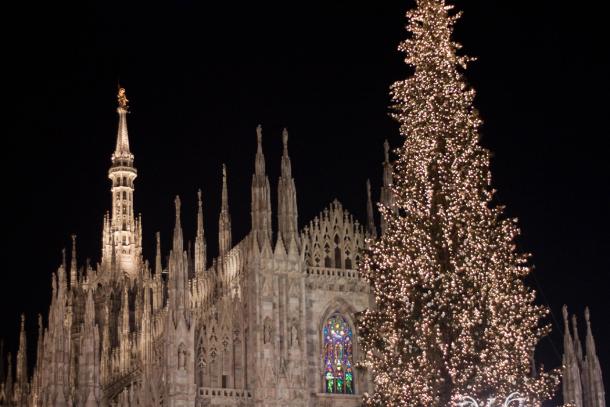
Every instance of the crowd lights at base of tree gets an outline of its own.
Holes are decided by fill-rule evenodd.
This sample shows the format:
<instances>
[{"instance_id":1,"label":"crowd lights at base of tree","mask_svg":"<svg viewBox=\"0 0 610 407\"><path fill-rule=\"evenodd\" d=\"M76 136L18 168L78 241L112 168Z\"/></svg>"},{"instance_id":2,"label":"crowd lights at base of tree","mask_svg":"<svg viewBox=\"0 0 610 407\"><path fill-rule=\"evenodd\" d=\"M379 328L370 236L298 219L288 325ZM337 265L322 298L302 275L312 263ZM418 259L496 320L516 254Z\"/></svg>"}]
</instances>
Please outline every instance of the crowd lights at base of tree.
<instances>
[{"instance_id":1,"label":"crowd lights at base of tree","mask_svg":"<svg viewBox=\"0 0 610 407\"><path fill-rule=\"evenodd\" d=\"M459 398L457 403L457 407L529 407L529 405L526 398L522 397L516 392L511 394L504 399L493 398L488 398L484 404L479 404L476 400L469 396L463 396Z\"/></svg>"}]
</instances>

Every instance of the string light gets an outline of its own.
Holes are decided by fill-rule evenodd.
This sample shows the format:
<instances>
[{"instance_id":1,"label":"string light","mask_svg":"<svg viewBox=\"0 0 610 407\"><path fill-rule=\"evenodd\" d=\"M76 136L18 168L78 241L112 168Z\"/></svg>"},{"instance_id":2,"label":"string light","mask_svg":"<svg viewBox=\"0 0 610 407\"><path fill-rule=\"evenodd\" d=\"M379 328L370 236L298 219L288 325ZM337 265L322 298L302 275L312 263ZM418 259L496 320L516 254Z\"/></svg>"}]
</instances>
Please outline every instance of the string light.
<instances>
[{"instance_id":1,"label":"string light","mask_svg":"<svg viewBox=\"0 0 610 407\"><path fill-rule=\"evenodd\" d=\"M536 345L551 327L540 323L549 310L534 304L535 292L524 285L523 279L531 270L527 254L517 253L514 242L519 232L516 221L502 216L503 208L492 204L493 191L490 186L489 152L478 144L481 121L473 105L475 91L467 86L462 73L471 58L458 55L459 45L450 38L459 15L443 0L418 0L416 8L407 12L409 37L398 46L406 55L405 62L414 68L413 76L392 85L393 117L399 122L404 144L398 149L392 188L394 207L379 207L386 222L386 233L367 250L363 264L377 307L363 314L360 330L361 343L366 353L365 365L373 374L374 391L364 398L368 406L455 406L464 394L481 405L491 398L505 399L514 392L521 394L534 406L551 397L559 381L557 372L532 374L531 359Z\"/></svg>"}]
</instances>

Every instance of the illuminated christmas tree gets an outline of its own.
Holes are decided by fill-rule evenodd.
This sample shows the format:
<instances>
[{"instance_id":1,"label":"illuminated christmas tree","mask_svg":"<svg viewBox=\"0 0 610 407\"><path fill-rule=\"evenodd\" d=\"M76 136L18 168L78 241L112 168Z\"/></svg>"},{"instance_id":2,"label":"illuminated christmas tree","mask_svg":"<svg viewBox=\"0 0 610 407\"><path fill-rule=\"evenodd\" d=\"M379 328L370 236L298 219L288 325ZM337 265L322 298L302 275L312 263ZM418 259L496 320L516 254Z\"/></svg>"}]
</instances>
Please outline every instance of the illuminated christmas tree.
<instances>
[{"instance_id":1,"label":"illuminated christmas tree","mask_svg":"<svg viewBox=\"0 0 610 407\"><path fill-rule=\"evenodd\" d=\"M493 191L490 186L489 152L478 144L480 120L473 106L475 92L467 86L462 73L470 59L457 53L460 46L450 38L458 16L444 0L417 0L417 8L407 13L409 38L398 47L406 54L406 63L415 69L411 77L394 84L391 90L394 116L399 123L404 145L398 149L392 188L394 208L380 207L386 223L385 235L372 244L364 259L364 270L370 280L377 307L364 313L361 322L361 343L367 355L365 364L373 374L375 389L365 400L370 406L448 406L457 404L461 397L470 396L482 406L491 398L503 399L515 392L526 398L533 407L551 397L558 380L557 373L532 373L531 360L536 344L551 328L540 323L548 312L545 307L534 305L535 293L523 284L523 279L531 270L527 255L518 253L514 241L519 232L516 221L502 216L502 207L492 204Z\"/></svg>"}]
</instances>

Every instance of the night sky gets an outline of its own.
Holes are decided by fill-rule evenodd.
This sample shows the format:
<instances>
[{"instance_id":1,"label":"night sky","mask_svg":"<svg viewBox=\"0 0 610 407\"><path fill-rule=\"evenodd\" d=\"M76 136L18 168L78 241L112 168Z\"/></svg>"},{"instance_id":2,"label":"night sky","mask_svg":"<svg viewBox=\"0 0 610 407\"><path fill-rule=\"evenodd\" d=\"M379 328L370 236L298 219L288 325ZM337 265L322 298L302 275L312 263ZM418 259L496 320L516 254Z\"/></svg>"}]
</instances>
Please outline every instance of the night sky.
<instances>
[{"instance_id":1,"label":"night sky","mask_svg":"<svg viewBox=\"0 0 610 407\"><path fill-rule=\"evenodd\" d=\"M9 350L16 351L20 312L26 313L30 341L35 338L37 312L48 312L51 274L60 264L62 247L69 247L72 232L78 235L78 261L100 261L103 213L111 207L107 172L116 137L116 83L126 87L132 113L128 118L131 147L139 174L136 181L135 207L143 216L145 255L152 259L155 231L161 231L164 248L168 248L173 222L173 197L182 196L185 239L194 239L197 188L203 188L208 253L216 255L221 163L227 163L234 242L239 241L249 229L250 180L254 165L255 126L262 123L264 148L274 204L280 164L282 127L290 129L289 145L298 195L300 227L304 225L336 197L363 222L365 218L365 180L370 177L378 198L385 138L395 147L401 143L396 124L388 116L388 85L410 74L396 46L406 35L404 13L411 1L335 1L223 3L215 6L187 0L138 5L107 1L74 4L22 2L0 12L3 76L3 133L2 270L0 274L0 334ZM610 380L609 272L608 155L603 143L608 136L608 47L603 38L604 17L595 6L575 2L569 7L550 0L518 1L461 0L456 5L465 12L455 31L467 54L478 57L466 75L478 93L476 104L484 121L482 143L493 152L493 184L509 215L518 217L523 233L518 243L521 250L533 253L534 275L527 281L539 292L538 301L551 306L554 333L540 344L538 359L550 368L561 365L561 306L565 303L581 317L586 304L591 307L593 327L608 391Z\"/></svg>"}]
</instances>

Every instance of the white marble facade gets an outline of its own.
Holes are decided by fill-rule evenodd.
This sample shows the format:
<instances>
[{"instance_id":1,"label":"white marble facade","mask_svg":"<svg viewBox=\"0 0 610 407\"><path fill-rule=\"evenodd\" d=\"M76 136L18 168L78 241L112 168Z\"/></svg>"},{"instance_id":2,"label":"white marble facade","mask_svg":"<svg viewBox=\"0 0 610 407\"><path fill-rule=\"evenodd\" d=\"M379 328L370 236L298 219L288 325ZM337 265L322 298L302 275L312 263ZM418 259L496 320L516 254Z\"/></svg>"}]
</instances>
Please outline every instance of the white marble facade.
<instances>
[{"instance_id":1,"label":"white marble facade","mask_svg":"<svg viewBox=\"0 0 610 407\"><path fill-rule=\"evenodd\" d=\"M278 182L278 230L272 230L271 196L262 147L262 128L257 127L257 148L252 185L252 229L243 240L233 245L227 186L227 172L223 165L222 209L219 218L219 254L209 264L203 218L203 200L200 192L195 245L184 244L180 215L181 201L176 197L176 222L168 258L164 256L157 233L157 257L152 265L142 257L142 224L134 209L134 181L137 175L127 133L127 101L123 90L118 104L119 128L109 176L111 181L112 209L104 218L101 262L95 266L76 264L76 240L74 236L70 263L66 259L52 279L52 299L46 328L41 317L35 369L27 375L26 343L23 325L15 377L10 372L0 386L0 405L69 406L304 406L344 407L361 405L362 394L370 388L367 372L356 366L361 357L355 325L357 314L371 304L368 285L356 269L367 237L375 233L372 218L365 228L335 200L302 230L298 231L296 191L288 151L288 132L283 133L284 152L281 158L281 176ZM324 345L323 328L331 316L345 322L345 328L332 333L340 340L351 331L348 345ZM350 368L349 383L345 371L341 382L328 381L325 360L335 369ZM332 360L323 357L328 348L333 353Z\"/></svg>"}]
</instances>

